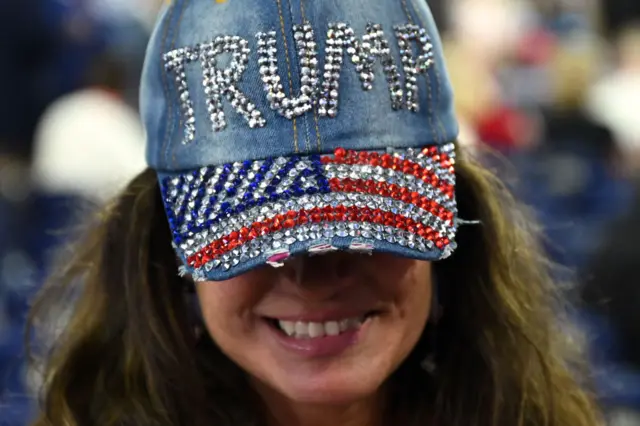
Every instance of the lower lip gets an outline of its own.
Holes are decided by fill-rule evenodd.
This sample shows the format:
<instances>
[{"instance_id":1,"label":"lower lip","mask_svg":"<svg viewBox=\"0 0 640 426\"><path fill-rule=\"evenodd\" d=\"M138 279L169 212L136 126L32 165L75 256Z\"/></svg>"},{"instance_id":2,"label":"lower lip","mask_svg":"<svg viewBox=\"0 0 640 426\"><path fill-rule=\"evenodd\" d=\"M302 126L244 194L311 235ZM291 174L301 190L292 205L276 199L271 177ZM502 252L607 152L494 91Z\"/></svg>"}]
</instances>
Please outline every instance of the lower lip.
<instances>
[{"instance_id":1,"label":"lower lip","mask_svg":"<svg viewBox=\"0 0 640 426\"><path fill-rule=\"evenodd\" d=\"M277 342L288 351L300 356L308 358L315 358L332 357L337 356L344 352L350 347L356 344L369 324L371 318L367 318L363 324L357 329L349 329L336 336L326 336L314 338L300 339L288 336L284 333L270 324L267 325Z\"/></svg>"}]
</instances>

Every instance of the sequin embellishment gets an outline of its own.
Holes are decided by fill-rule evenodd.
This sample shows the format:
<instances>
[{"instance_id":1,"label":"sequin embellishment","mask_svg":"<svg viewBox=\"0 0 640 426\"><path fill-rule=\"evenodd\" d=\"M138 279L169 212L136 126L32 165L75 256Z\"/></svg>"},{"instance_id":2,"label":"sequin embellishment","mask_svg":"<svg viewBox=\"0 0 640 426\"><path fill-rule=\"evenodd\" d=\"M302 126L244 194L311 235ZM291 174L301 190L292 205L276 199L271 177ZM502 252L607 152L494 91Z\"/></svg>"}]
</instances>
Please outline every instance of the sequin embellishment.
<instances>
[{"instance_id":1,"label":"sequin embellishment","mask_svg":"<svg viewBox=\"0 0 640 426\"><path fill-rule=\"evenodd\" d=\"M162 180L162 192L175 245L191 271L199 278L216 268L226 270L257 257L275 253L274 263L278 263L294 243L311 241L330 247L332 237L353 238L349 246L358 251L369 252L377 241L384 241L423 252L438 250L444 258L453 251L457 212L454 194L454 175L455 153L453 143L441 146L381 152L335 150L333 155L294 156L205 167L193 172L173 175Z\"/></svg>"},{"instance_id":2,"label":"sequin embellishment","mask_svg":"<svg viewBox=\"0 0 640 426\"><path fill-rule=\"evenodd\" d=\"M411 111L415 112L419 111L417 75L426 73L429 68L433 66L434 62L434 58L433 45L430 38L425 29L413 24L408 24L395 27L396 34L404 68L405 74L405 87L407 108ZM419 45L420 53L417 58L414 58L411 47L409 43L412 40L417 40Z\"/></svg>"},{"instance_id":3,"label":"sequin embellishment","mask_svg":"<svg viewBox=\"0 0 640 426\"><path fill-rule=\"evenodd\" d=\"M374 64L377 57L381 59L385 76L389 85L391 105L394 110L400 109L402 105L403 93L400 82L401 77L394 62L388 43L384 36L384 32L379 24L367 24L366 33L360 42L355 38L354 30L345 23L331 23L327 32L326 47L326 61L324 65L324 70L321 95L318 101L319 107L318 111L321 116L335 117L338 111L339 95L339 82L343 61L343 56L345 49L351 61L355 66L364 90L371 90L374 79Z\"/></svg>"},{"instance_id":4,"label":"sequin embellishment","mask_svg":"<svg viewBox=\"0 0 640 426\"><path fill-rule=\"evenodd\" d=\"M272 109L289 119L297 117L312 109L312 105L318 89L318 63L314 33L311 27L307 22L302 25L293 25L294 37L298 53L301 77L300 88L300 95L292 98L285 95L278 69L278 64L276 42L276 32L258 33L256 37L258 41L258 52L259 56L258 63L260 67L259 71L267 94L267 99Z\"/></svg>"},{"instance_id":5,"label":"sequin embellishment","mask_svg":"<svg viewBox=\"0 0 640 426\"><path fill-rule=\"evenodd\" d=\"M165 69L173 73L179 92L180 102L184 120L184 136L183 143L188 143L194 140L196 135L196 123L193 105L189 91L186 75L185 66L190 63L200 61L202 68L202 83L206 97L207 110L213 131L219 131L225 128L227 123L222 105L222 97L226 98L230 103L233 109L243 117L248 124L250 128L263 127L266 123L260 111L256 107L236 86L240 80L246 68L250 51L247 41L237 36L219 36L209 43L205 43L191 47L186 47L173 50L164 55ZM223 53L231 53L232 59L228 67L224 69L217 68L217 56Z\"/></svg>"},{"instance_id":6,"label":"sequin embellishment","mask_svg":"<svg viewBox=\"0 0 640 426\"><path fill-rule=\"evenodd\" d=\"M375 77L375 64L379 59L388 85L392 110L401 110L405 105L409 111L419 112L419 104L417 79L420 74L425 74L435 64L434 47L426 30L414 24L398 25L394 29L401 60L401 66L396 65L389 43L381 25L372 23L367 24L364 36L357 38L353 29L345 23L330 23L326 35L324 63L321 70L319 65L318 48L313 28L308 22L293 26L293 36L298 57L298 67L300 78L298 95L286 95L282 81L276 37L276 31L256 33L259 74L270 108L288 119L299 117L317 106L318 114L323 117L333 118L337 116L340 99L340 78L346 55L358 74L362 89L367 91L372 89ZM165 68L173 76L178 93L184 133L183 143L187 144L196 139L196 117L204 116L204 111L196 113L196 109L206 107L212 131L217 132L226 128L228 122L223 107L223 97L229 102L234 111L241 115L250 128L260 128L266 125L265 117L238 87L249 61L251 52L248 41L238 36L218 36L211 42L184 47L170 51L163 56ZM202 84L205 96L205 105L195 105L187 80L187 65L198 61L202 68ZM219 66L217 57L224 53L230 53L232 58L228 66L222 70ZM412 40L418 43L417 55L413 54Z\"/></svg>"}]
</instances>

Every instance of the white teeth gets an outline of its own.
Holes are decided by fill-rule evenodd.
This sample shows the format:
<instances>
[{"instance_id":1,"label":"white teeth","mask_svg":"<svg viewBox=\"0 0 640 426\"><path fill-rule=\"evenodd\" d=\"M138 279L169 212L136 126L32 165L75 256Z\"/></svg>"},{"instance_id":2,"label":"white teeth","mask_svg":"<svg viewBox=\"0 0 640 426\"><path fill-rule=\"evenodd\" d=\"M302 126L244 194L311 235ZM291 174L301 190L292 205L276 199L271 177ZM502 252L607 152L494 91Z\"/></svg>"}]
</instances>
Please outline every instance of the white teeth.
<instances>
[{"instance_id":1,"label":"white teeth","mask_svg":"<svg viewBox=\"0 0 640 426\"><path fill-rule=\"evenodd\" d=\"M322 323L316 322L296 322L280 320L278 322L280 329L289 336L302 339L309 338L317 338L325 336L335 336L347 330L353 329L357 329L361 326L365 319L363 316L359 318L351 318L338 321L330 321Z\"/></svg>"},{"instance_id":2,"label":"white teeth","mask_svg":"<svg viewBox=\"0 0 640 426\"><path fill-rule=\"evenodd\" d=\"M338 335L340 332L340 330L338 322L334 321L329 321L324 324L325 331L327 335L332 336Z\"/></svg>"},{"instance_id":3,"label":"white teeth","mask_svg":"<svg viewBox=\"0 0 640 426\"><path fill-rule=\"evenodd\" d=\"M348 319L344 319L339 322L339 327L341 332L346 330L349 326L349 321Z\"/></svg>"},{"instance_id":4,"label":"white teeth","mask_svg":"<svg viewBox=\"0 0 640 426\"><path fill-rule=\"evenodd\" d=\"M325 329L323 324L321 323L316 323L314 322L309 324L308 329L308 333L311 338L321 337L325 335Z\"/></svg>"},{"instance_id":5,"label":"white teeth","mask_svg":"<svg viewBox=\"0 0 640 426\"><path fill-rule=\"evenodd\" d=\"M298 322L295 325L295 333L296 337L303 337L308 336L308 323Z\"/></svg>"},{"instance_id":6,"label":"white teeth","mask_svg":"<svg viewBox=\"0 0 640 426\"><path fill-rule=\"evenodd\" d=\"M290 321L279 321L279 325L282 330L288 335L291 336L295 333L295 323Z\"/></svg>"}]
</instances>

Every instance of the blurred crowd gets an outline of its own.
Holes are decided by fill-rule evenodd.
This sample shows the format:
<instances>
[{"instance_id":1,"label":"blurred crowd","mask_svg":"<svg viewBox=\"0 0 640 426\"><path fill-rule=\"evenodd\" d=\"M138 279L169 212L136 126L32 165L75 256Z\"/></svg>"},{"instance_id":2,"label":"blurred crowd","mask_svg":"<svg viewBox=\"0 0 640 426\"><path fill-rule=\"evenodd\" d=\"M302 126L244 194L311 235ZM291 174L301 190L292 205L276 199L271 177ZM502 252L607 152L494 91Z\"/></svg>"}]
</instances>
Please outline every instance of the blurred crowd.
<instances>
[{"instance_id":1,"label":"blurred crowd","mask_svg":"<svg viewBox=\"0 0 640 426\"><path fill-rule=\"evenodd\" d=\"M460 143L498 173L538 219L547 253L557 266L558 281L576 303L575 319L586 331L598 394L613 426L640 425L640 295L640 269L640 144L640 2L636 0L428 0L441 29L461 122ZM108 199L144 167L144 136L137 112L137 84L150 29L163 0L4 0L0 1L0 245L0 424L22 426L29 416L34 387L24 364L22 335L29 300L47 275L55 248L66 243L85 216Z\"/></svg>"}]
</instances>

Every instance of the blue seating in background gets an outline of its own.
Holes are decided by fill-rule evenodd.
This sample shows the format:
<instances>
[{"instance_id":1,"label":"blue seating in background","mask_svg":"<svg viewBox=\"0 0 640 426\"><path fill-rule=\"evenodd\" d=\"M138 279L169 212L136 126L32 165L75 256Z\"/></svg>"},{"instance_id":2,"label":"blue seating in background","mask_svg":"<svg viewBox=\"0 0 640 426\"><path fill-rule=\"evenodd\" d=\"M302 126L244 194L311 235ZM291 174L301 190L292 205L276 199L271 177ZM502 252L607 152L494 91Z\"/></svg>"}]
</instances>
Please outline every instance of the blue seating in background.
<instances>
[{"instance_id":1,"label":"blue seating in background","mask_svg":"<svg viewBox=\"0 0 640 426\"><path fill-rule=\"evenodd\" d=\"M593 366L595 384L602 404L606 407L622 407L635 410L640 410L640 372L623 365L618 365L614 360L619 349L616 340L615 333L608 324L605 318L582 311L576 320L585 332L589 343L590 360Z\"/></svg>"}]
</instances>

